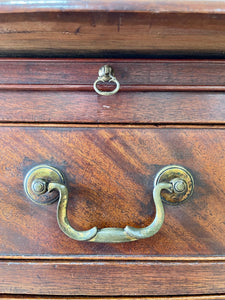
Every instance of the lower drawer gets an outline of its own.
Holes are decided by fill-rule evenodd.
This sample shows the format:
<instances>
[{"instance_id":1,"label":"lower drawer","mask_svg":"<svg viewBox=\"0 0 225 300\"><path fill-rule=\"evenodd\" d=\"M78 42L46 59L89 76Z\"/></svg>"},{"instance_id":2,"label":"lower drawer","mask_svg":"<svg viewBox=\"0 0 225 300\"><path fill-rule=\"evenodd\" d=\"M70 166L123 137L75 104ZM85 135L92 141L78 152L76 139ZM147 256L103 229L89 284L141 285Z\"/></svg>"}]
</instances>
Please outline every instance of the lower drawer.
<instances>
[{"instance_id":1,"label":"lower drawer","mask_svg":"<svg viewBox=\"0 0 225 300\"><path fill-rule=\"evenodd\" d=\"M0 131L1 140L0 147L0 201L1 205L0 216L0 289L1 293L29 294L82 295L162 295L218 293L225 293L225 241L224 237L225 227L224 188L225 156L225 130L218 128L197 128L109 127L51 127L1 126ZM87 230L94 226L99 228L112 227L123 228L127 225L137 227L144 227L149 225L155 217L155 208L152 198L153 185L155 176L164 166L175 164L187 168L193 176L195 184L192 198L178 205L164 205L165 219L163 226L153 237L127 243L96 243L76 241L66 236L59 228L56 217L57 203L49 205L38 205L29 200L26 196L23 185L24 177L31 168L41 163L56 167L64 173L69 191L68 218L71 226L79 230Z\"/></svg>"}]
</instances>

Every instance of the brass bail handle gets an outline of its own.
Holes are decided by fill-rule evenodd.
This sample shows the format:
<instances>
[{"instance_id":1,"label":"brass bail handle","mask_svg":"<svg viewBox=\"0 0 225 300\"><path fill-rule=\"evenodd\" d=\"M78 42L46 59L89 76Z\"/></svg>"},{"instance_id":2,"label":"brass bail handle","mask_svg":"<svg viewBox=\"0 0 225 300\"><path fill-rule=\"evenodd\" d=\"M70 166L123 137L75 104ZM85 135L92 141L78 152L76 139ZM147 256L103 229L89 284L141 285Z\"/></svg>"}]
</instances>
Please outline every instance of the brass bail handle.
<instances>
[{"instance_id":1,"label":"brass bail handle","mask_svg":"<svg viewBox=\"0 0 225 300\"><path fill-rule=\"evenodd\" d=\"M149 226L142 228L138 228L127 226L124 228L115 228L111 227L107 228L99 229L95 227L85 231L77 231L71 226L67 217L68 195L68 190L65 184L64 178L61 172L57 169L51 166L45 165L38 165L30 170L27 174L24 180L24 189L29 199L38 204L50 204L57 200L58 200L57 212L57 219L60 229L69 237L78 241L83 241L109 243L117 243L133 241L150 237L157 233L163 225L164 219L164 214L163 201L172 204L177 204L182 202L189 198L192 194L194 186L194 182L191 174L184 168L180 166L172 165L164 167L156 176L154 183L153 195L153 199L155 206L155 217L153 221ZM50 193L53 191L57 191L57 193Z\"/></svg>"},{"instance_id":2,"label":"brass bail handle","mask_svg":"<svg viewBox=\"0 0 225 300\"><path fill-rule=\"evenodd\" d=\"M99 70L98 74L99 76L93 85L95 91L100 95L108 96L116 94L119 90L120 86L120 84L114 75L114 73L112 67L108 65L103 65ZM111 91L103 91L98 89L97 84L100 82L112 82L116 84L116 87Z\"/></svg>"}]
</instances>

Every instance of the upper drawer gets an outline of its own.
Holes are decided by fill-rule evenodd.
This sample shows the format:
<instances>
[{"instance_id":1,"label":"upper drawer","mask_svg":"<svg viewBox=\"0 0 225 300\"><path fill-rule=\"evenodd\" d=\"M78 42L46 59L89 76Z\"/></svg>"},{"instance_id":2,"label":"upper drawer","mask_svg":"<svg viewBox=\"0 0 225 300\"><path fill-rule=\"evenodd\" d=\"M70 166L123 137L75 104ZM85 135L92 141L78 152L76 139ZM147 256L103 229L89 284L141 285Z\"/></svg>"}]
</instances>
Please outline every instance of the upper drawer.
<instances>
[{"instance_id":1,"label":"upper drawer","mask_svg":"<svg viewBox=\"0 0 225 300\"><path fill-rule=\"evenodd\" d=\"M33 59L19 60L2 59L0 63L0 121L19 122L37 122L98 123L212 123L223 123L225 114L224 102L225 98L225 61L167 60L77 60L66 59L48 60ZM97 80L99 68L106 64L112 67L120 86L118 93L108 96L97 95L92 85ZM101 90L109 91L114 89L114 85L105 84L97 87Z\"/></svg>"}]
</instances>

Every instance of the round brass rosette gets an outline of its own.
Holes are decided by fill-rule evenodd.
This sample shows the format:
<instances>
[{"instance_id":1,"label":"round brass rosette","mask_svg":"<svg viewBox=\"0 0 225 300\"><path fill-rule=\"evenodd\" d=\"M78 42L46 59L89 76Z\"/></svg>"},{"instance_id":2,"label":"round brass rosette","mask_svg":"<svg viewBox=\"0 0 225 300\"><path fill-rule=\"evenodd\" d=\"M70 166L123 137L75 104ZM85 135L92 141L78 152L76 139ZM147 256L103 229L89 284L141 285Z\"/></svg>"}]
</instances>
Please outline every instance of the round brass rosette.
<instances>
[{"instance_id":1,"label":"round brass rosette","mask_svg":"<svg viewBox=\"0 0 225 300\"><path fill-rule=\"evenodd\" d=\"M60 171L55 168L51 166L45 165L38 165L30 170L27 174L24 180L24 189L26 194L29 199L38 204L50 204L58 200L59 198L59 194L55 191L50 192L52 193L47 193L47 187L48 183L53 182L61 184L64 184L65 182L63 175Z\"/></svg>"},{"instance_id":2,"label":"round brass rosette","mask_svg":"<svg viewBox=\"0 0 225 300\"><path fill-rule=\"evenodd\" d=\"M163 190L161 193L161 197L164 202L175 205L181 203L185 201L192 195L194 187L194 181L192 176L188 170L183 167L175 165L170 165L160 170L160 172L156 175L154 183L154 187L155 186L159 183L164 182L175 182L174 186L172 191L167 190Z\"/></svg>"}]
</instances>

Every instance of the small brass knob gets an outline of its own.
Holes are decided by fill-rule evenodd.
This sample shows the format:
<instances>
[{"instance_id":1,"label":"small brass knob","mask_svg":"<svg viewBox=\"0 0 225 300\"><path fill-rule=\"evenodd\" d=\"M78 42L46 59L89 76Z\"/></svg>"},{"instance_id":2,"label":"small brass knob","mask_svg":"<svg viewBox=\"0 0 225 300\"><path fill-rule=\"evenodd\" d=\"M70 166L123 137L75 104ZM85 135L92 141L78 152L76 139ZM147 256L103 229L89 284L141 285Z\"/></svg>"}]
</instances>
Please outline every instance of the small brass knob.
<instances>
[{"instance_id":1,"label":"small brass knob","mask_svg":"<svg viewBox=\"0 0 225 300\"><path fill-rule=\"evenodd\" d=\"M97 80L95 81L93 86L95 91L100 95L108 96L116 94L119 90L120 86L120 83L119 83L114 75L114 73L112 67L108 65L104 65L99 69L98 74L99 76ZM97 84L100 82L112 82L116 84L116 87L111 91L103 91L98 89Z\"/></svg>"},{"instance_id":2,"label":"small brass knob","mask_svg":"<svg viewBox=\"0 0 225 300\"><path fill-rule=\"evenodd\" d=\"M186 191L187 187L187 186L184 180L179 179L175 181L173 185L174 191L177 193L182 193Z\"/></svg>"},{"instance_id":3,"label":"small brass knob","mask_svg":"<svg viewBox=\"0 0 225 300\"><path fill-rule=\"evenodd\" d=\"M44 194L47 190L47 185L45 181L41 179L35 179L32 183L32 189L35 194L38 195Z\"/></svg>"}]
</instances>

